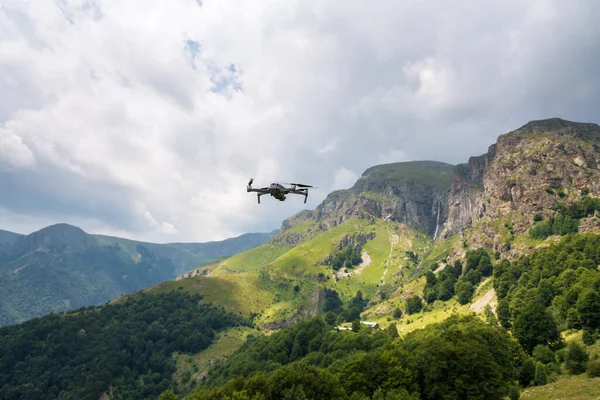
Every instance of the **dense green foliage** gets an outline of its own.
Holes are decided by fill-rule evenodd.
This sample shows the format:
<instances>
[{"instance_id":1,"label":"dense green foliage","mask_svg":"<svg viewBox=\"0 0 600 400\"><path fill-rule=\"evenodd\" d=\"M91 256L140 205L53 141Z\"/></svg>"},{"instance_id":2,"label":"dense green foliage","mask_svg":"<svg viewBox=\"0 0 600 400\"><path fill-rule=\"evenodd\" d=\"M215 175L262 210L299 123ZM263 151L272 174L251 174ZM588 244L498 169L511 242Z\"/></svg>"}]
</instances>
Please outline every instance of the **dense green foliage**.
<instances>
[{"instance_id":1,"label":"dense green foliage","mask_svg":"<svg viewBox=\"0 0 600 400\"><path fill-rule=\"evenodd\" d=\"M361 291L358 291L353 299L346 304L343 303L338 294L337 291L325 288L325 300L321 312L325 314L324 317L328 324L332 325L355 321L360 319L360 314L364 309L369 299L364 299Z\"/></svg>"},{"instance_id":2,"label":"dense green foliage","mask_svg":"<svg viewBox=\"0 0 600 400\"><path fill-rule=\"evenodd\" d=\"M424 289L424 298L426 302L430 304L437 300L445 301L455 296L460 304L466 304L471 300L476 287L481 281L485 277L492 275L493 267L490 257L484 249L478 249L473 251L468 251L466 255L466 267L463 272L463 265L460 260L456 260L454 264L446 266L437 276L431 271L426 272L426 285Z\"/></svg>"},{"instance_id":3,"label":"dense green foliage","mask_svg":"<svg viewBox=\"0 0 600 400\"><path fill-rule=\"evenodd\" d=\"M588 355L583 346L571 341L565 349L560 332L569 329L583 329L583 343L590 345L596 341L600 332L600 272L597 267L600 263L600 236L592 234L572 234L564 237L559 243L535 251L530 255L525 255L514 261L502 260L494 266L494 285L499 301L497 309L499 319L502 326L512 329L512 334L531 357L525 360L519 370L519 380L522 386L535 385L542 385L552 381L554 375L561 373L560 363L564 363L564 369L570 374L581 374L588 369ZM594 374L594 364L589 373Z\"/></svg>"},{"instance_id":4,"label":"dense green foliage","mask_svg":"<svg viewBox=\"0 0 600 400\"><path fill-rule=\"evenodd\" d=\"M333 269L337 271L341 268L346 268L350 269L362 262L361 250L361 246L347 246L335 253L331 262Z\"/></svg>"},{"instance_id":5,"label":"dense green foliage","mask_svg":"<svg viewBox=\"0 0 600 400\"><path fill-rule=\"evenodd\" d=\"M14 235L10 241L0 242L0 325L14 324L30 318L81 307L103 304L125 293L134 292L173 278L210 260L253 248L269 240L274 234L248 234L218 242L157 244L140 242L113 237L88 234L79 228L65 224L56 224L25 236Z\"/></svg>"},{"instance_id":6,"label":"dense green foliage","mask_svg":"<svg viewBox=\"0 0 600 400\"><path fill-rule=\"evenodd\" d=\"M537 223L530 229L529 234L532 238L539 239L544 239L552 235L564 235L578 232L579 226L579 220L589 216L594 215L596 211L600 211L600 199L591 198L587 196L583 196L580 201L573 203L568 206L561 203L552 208L557 212L555 216L545 220L538 215L534 219Z\"/></svg>"},{"instance_id":7,"label":"dense green foliage","mask_svg":"<svg viewBox=\"0 0 600 400\"><path fill-rule=\"evenodd\" d=\"M175 365L171 357L173 352L195 353L207 347L213 340L217 331L243 322L239 318L220 309L198 305L199 297L176 292L158 295L141 295L135 299L114 305L84 308L63 316L51 315L30 320L21 324L0 328L0 398L7 400L16 399L86 399L95 400L112 385L113 399L144 399L157 396L171 385Z\"/></svg>"},{"instance_id":8,"label":"dense green foliage","mask_svg":"<svg viewBox=\"0 0 600 400\"><path fill-rule=\"evenodd\" d=\"M560 243L536 251L513 262L503 260L494 266L494 286L499 300L498 309L499 319L502 325L508 328L513 326L513 332L520 340L526 349L530 351L538 344L557 345L557 332L572 328L589 330L594 333L600 326L600 272L597 267L600 263L600 236L591 234L581 235L567 235Z\"/></svg>"},{"instance_id":9,"label":"dense green foliage","mask_svg":"<svg viewBox=\"0 0 600 400\"><path fill-rule=\"evenodd\" d=\"M502 328L490 325L473 316L454 316L446 321L409 334L403 339L395 338L394 333L361 327L359 332L335 330L319 317L311 319L267 337L261 338L243 347L223 363L211 370L205 387L185 398L190 400L211 399L395 399L476 398L483 399L501 399L515 390L518 369L523 355L519 347Z\"/></svg>"}]
</instances>

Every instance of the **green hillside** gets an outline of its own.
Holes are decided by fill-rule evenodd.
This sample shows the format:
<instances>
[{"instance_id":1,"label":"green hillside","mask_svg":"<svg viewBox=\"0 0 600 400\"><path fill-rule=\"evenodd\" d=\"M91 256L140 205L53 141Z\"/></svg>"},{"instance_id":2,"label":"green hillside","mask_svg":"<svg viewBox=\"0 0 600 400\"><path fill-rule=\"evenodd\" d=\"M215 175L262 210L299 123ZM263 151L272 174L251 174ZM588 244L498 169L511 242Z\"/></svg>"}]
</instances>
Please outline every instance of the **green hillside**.
<instances>
[{"instance_id":1,"label":"green hillside","mask_svg":"<svg viewBox=\"0 0 600 400\"><path fill-rule=\"evenodd\" d=\"M322 305L324 288L336 290L342 300L349 301L359 291L373 302L393 293L395 287L411 280L415 270L415 262L407 256L406 251L412 251L419 258L425 257L431 249L431 240L426 236L402 224L376 219L372 221L356 219L351 219L330 230L318 234L295 247L269 243L229 258L217 264L194 270L173 281L165 282L148 289L149 294L173 290L185 290L192 293L203 293L203 302L222 305L229 311L246 315L256 313L256 324L269 325L281 323L300 314L315 315ZM335 270L327 259L339 252L340 243L349 238L362 237L366 240L361 249L362 262L350 268L345 267Z\"/></svg>"},{"instance_id":2,"label":"green hillside","mask_svg":"<svg viewBox=\"0 0 600 400\"><path fill-rule=\"evenodd\" d=\"M273 237L274 233L247 234L220 242L159 244L140 242L120 238L88 234L79 228L64 224L56 224L31 234L18 236L0 245L0 325L11 324L52 312L62 312L84 306L103 304L126 293L130 293L173 278L186 271L220 258L261 245Z\"/></svg>"}]
</instances>

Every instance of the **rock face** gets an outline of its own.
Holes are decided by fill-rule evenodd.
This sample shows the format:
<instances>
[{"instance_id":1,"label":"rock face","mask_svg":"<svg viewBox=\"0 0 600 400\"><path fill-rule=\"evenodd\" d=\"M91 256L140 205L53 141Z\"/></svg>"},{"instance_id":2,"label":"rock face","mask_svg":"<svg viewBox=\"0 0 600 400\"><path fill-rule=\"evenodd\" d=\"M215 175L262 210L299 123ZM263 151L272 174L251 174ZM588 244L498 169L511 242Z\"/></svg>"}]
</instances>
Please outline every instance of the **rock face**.
<instances>
[{"instance_id":1,"label":"rock face","mask_svg":"<svg viewBox=\"0 0 600 400\"><path fill-rule=\"evenodd\" d=\"M318 231L328 230L353 217L366 219L377 218L405 223L433 237L437 235L448 215L448 202L454 165L430 161L421 161L380 165L367 169L351 189L334 191L313 211L303 211L283 222L279 237L291 238L287 231L308 219L316 222ZM292 235L296 239L303 239Z\"/></svg>"},{"instance_id":2,"label":"rock face","mask_svg":"<svg viewBox=\"0 0 600 400\"><path fill-rule=\"evenodd\" d=\"M600 125L571 122L556 118L539 121L532 121L514 131L501 135L485 154L470 158L468 163L455 166L431 161L398 163L375 166L366 170L351 189L332 192L314 211L303 211L283 222L280 235L295 243L305 240L306 233L292 232L291 228L310 220L316 225L310 234L332 228L352 217L365 218L380 218L404 223L436 239L443 239L475 229L468 239L470 247L488 246L502 252L507 250L507 236L522 234L530 227L536 214L547 217L553 214L552 207L559 202L569 203L577 200L584 189L592 195L600 196ZM595 224L583 224L582 228L597 229Z\"/></svg>"},{"instance_id":3,"label":"rock face","mask_svg":"<svg viewBox=\"0 0 600 400\"><path fill-rule=\"evenodd\" d=\"M555 213L550 209L559 202L567 204L578 200L583 189L591 195L600 195L600 172L597 167L600 162L600 125L572 122L558 119L533 121L514 131L500 136L495 144L490 147L487 154L471 158L468 164L458 166L454 176L449 201L450 212L440 236L444 238L477 226L476 231L470 239L473 245L490 245L497 251L506 250L506 241L501 234L502 226L498 226L497 220L507 220L513 235L523 234L530 227L536 214L547 217Z\"/></svg>"}]
</instances>

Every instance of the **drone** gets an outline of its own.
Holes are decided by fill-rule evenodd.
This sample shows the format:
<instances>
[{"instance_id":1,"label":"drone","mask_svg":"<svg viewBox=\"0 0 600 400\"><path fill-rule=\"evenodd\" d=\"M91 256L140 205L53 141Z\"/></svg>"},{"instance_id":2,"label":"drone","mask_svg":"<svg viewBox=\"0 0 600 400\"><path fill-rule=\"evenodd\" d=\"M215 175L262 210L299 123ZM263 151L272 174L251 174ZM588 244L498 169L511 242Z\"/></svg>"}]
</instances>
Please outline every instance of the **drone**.
<instances>
[{"instance_id":1,"label":"drone","mask_svg":"<svg viewBox=\"0 0 600 400\"><path fill-rule=\"evenodd\" d=\"M248 183L247 192L257 192L257 198L260 205L260 197L263 195L269 194L277 199L281 201L285 200L287 194L297 194L304 195L304 203L306 203L308 195L308 188L314 188L313 186L304 184L296 183L271 183L269 187L257 188L252 188L253 179L252 177ZM291 185L291 187L286 187L283 185Z\"/></svg>"}]
</instances>

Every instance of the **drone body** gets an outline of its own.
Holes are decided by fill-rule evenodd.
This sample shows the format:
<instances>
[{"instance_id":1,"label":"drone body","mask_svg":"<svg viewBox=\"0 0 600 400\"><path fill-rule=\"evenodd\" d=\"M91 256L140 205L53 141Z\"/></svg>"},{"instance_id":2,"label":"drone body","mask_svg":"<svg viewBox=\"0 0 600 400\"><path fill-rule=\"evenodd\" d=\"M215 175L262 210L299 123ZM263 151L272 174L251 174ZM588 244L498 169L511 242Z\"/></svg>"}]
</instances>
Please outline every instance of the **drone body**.
<instances>
[{"instance_id":1,"label":"drone body","mask_svg":"<svg viewBox=\"0 0 600 400\"><path fill-rule=\"evenodd\" d=\"M291 187L286 187L280 183L271 183L268 187L258 188L252 188L253 177L251 178L248 184L247 188L247 192L256 192L257 194L258 203L260 204L260 198L262 195L269 194L273 197L281 201L285 200L287 194L297 194L304 195L304 203L306 203L308 195L308 188L312 188L313 186L302 184L294 183L290 183Z\"/></svg>"}]
</instances>

